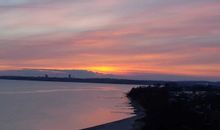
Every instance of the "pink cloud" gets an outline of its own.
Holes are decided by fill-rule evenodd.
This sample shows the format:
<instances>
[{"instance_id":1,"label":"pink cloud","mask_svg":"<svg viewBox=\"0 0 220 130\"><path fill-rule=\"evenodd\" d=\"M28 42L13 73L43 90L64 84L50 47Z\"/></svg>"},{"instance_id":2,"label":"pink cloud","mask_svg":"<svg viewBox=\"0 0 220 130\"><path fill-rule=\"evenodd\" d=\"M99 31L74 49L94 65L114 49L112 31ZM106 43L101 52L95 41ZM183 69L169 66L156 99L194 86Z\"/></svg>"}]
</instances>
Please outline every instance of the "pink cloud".
<instances>
[{"instance_id":1,"label":"pink cloud","mask_svg":"<svg viewBox=\"0 0 220 130\"><path fill-rule=\"evenodd\" d=\"M134 1L127 2L123 0L117 1L116 0L101 2L97 0L90 2L82 2L78 1L72 2L58 2L51 5L47 5L36 8L15 8L9 11L5 14L0 14L1 21L0 28L0 42L1 48L0 55L1 61L0 68L11 67L20 68L24 67L43 68L77 68L89 66L112 66L120 68L123 66L123 72L128 72L132 73L137 72L171 73L189 75L196 75L205 74L218 76L219 68L216 66L220 65L219 58L219 48L220 20L218 10L220 7L220 3L216 2L194 2L191 4L180 5L179 2L169 5L157 4L153 6L146 4L146 8L139 4L147 1L140 1L140 3L134 3Z\"/></svg>"}]
</instances>

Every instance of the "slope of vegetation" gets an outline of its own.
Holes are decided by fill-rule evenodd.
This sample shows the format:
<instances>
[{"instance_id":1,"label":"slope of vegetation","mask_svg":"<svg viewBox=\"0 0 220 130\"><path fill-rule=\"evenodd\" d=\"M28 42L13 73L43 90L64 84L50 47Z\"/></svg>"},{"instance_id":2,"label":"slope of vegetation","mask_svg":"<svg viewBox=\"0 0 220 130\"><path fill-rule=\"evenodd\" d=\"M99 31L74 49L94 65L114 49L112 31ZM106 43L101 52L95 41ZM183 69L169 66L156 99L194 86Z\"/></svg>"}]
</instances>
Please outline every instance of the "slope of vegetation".
<instances>
[{"instance_id":1,"label":"slope of vegetation","mask_svg":"<svg viewBox=\"0 0 220 130\"><path fill-rule=\"evenodd\" d=\"M176 84L168 83L164 85L156 85L144 87L133 88L127 95L130 99L140 104L145 110L146 115L141 121L145 123L144 127L140 130L220 130L220 90L217 86L203 85L183 86L179 86Z\"/></svg>"}]
</instances>

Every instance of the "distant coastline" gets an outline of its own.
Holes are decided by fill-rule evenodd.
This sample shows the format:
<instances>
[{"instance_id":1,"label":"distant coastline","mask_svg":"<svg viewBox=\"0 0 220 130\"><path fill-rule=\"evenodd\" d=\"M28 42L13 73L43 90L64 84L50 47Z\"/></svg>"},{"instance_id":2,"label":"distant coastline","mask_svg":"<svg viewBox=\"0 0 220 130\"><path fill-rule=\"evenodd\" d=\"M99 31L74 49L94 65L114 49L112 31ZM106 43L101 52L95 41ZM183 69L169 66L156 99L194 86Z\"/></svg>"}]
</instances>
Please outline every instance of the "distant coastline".
<instances>
[{"instance_id":1,"label":"distant coastline","mask_svg":"<svg viewBox=\"0 0 220 130\"><path fill-rule=\"evenodd\" d=\"M36 81L43 81L60 82L72 82L89 83L99 83L116 84L126 84L130 85L128 84L137 85L145 85L149 84L149 81L145 80L137 80L121 79L105 78L70 78L62 77L64 78L58 77L39 77L23 76L0 76L0 79L9 80L19 80ZM164 82L162 81L156 81L159 82Z\"/></svg>"},{"instance_id":2,"label":"distant coastline","mask_svg":"<svg viewBox=\"0 0 220 130\"><path fill-rule=\"evenodd\" d=\"M0 76L0 79L9 80L19 80L36 81L43 81L60 82L71 82L88 83L98 83L115 84L119 84L136 85L146 85L159 84L174 83L184 85L188 85L203 84L208 84L218 86L220 86L220 82L202 81L168 81L150 80L139 80L125 79L107 78L80 78L62 77L48 77L24 76Z\"/></svg>"}]
</instances>

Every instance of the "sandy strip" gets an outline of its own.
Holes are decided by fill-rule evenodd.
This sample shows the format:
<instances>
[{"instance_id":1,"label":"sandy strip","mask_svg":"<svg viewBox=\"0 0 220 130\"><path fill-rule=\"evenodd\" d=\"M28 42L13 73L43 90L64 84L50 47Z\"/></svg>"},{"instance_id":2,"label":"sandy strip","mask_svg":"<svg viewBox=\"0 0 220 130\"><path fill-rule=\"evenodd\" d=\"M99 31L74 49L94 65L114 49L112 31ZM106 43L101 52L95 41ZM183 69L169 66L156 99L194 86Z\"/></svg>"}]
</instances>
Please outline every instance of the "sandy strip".
<instances>
[{"instance_id":1,"label":"sandy strip","mask_svg":"<svg viewBox=\"0 0 220 130\"><path fill-rule=\"evenodd\" d=\"M137 116L133 116L135 117L132 117L125 119L109 123L98 126L93 127L84 129L81 130L133 130L133 125L135 121L137 118Z\"/></svg>"},{"instance_id":2,"label":"sandy strip","mask_svg":"<svg viewBox=\"0 0 220 130\"><path fill-rule=\"evenodd\" d=\"M136 121L139 119L143 118L145 115L144 109L137 103L134 101L131 102L131 103L134 108L134 113L135 111L136 116L135 116L121 120L105 124L89 128L83 129L81 130L138 130L145 124L142 122Z\"/></svg>"}]
</instances>

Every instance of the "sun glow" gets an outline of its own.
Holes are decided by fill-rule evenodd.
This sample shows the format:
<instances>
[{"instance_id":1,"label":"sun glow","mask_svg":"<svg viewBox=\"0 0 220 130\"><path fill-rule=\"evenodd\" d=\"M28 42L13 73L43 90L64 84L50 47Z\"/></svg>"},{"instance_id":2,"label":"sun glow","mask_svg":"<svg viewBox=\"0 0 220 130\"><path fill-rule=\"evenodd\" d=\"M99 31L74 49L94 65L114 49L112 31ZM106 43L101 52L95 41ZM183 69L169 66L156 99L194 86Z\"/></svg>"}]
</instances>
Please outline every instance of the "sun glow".
<instances>
[{"instance_id":1,"label":"sun glow","mask_svg":"<svg viewBox=\"0 0 220 130\"><path fill-rule=\"evenodd\" d=\"M91 71L103 73L119 73L120 71L120 69L116 67L110 66L93 66L84 68L82 68L90 71Z\"/></svg>"}]
</instances>

